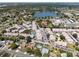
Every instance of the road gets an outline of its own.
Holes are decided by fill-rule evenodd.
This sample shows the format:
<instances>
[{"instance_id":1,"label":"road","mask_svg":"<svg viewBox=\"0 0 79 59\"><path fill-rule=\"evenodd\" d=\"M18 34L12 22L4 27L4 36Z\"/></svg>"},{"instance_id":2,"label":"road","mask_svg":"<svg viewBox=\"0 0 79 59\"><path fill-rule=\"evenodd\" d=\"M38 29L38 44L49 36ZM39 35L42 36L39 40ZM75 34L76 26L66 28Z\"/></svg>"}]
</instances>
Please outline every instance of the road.
<instances>
[{"instance_id":1,"label":"road","mask_svg":"<svg viewBox=\"0 0 79 59\"><path fill-rule=\"evenodd\" d=\"M43 37L43 41L46 42L48 42L48 39L46 34L43 28L40 29L40 30Z\"/></svg>"},{"instance_id":2,"label":"road","mask_svg":"<svg viewBox=\"0 0 79 59\"><path fill-rule=\"evenodd\" d=\"M37 23L38 30L39 28L43 37L43 42L48 42L48 39L45 31L44 28L40 28L38 24Z\"/></svg>"},{"instance_id":3,"label":"road","mask_svg":"<svg viewBox=\"0 0 79 59\"><path fill-rule=\"evenodd\" d=\"M76 40L69 32L68 34L72 39L73 41L77 42L77 38Z\"/></svg>"},{"instance_id":4,"label":"road","mask_svg":"<svg viewBox=\"0 0 79 59\"><path fill-rule=\"evenodd\" d=\"M0 53L2 51L4 51L5 54L5 50L6 52L12 54L8 57L33 57L28 54L24 54L24 53L20 51L16 52L16 50L12 50L6 49L0 49ZM0 56L5 55L3 54L1 54Z\"/></svg>"}]
</instances>

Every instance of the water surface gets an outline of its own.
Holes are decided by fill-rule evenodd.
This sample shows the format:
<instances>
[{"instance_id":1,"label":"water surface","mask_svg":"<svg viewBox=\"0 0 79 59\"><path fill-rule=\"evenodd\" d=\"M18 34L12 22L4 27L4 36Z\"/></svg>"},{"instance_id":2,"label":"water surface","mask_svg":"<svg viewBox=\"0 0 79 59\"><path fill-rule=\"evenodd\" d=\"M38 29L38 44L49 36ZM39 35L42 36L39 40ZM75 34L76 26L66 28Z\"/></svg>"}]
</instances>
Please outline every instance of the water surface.
<instances>
[{"instance_id":1,"label":"water surface","mask_svg":"<svg viewBox=\"0 0 79 59\"><path fill-rule=\"evenodd\" d=\"M34 15L34 17L40 18L44 17L53 16L53 17L57 16L57 13L53 12L52 12L46 11L48 12L36 12Z\"/></svg>"}]
</instances>

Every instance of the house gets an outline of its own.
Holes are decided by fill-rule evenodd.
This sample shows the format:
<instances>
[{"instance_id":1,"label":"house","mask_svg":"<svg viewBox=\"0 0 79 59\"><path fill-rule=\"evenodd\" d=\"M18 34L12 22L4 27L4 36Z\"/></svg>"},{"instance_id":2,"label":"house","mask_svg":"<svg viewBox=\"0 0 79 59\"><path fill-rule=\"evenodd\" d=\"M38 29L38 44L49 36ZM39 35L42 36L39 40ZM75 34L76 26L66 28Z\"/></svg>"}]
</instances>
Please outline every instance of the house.
<instances>
[{"instance_id":1,"label":"house","mask_svg":"<svg viewBox=\"0 0 79 59\"><path fill-rule=\"evenodd\" d=\"M36 43L36 47L40 49L44 46L40 43Z\"/></svg>"},{"instance_id":2,"label":"house","mask_svg":"<svg viewBox=\"0 0 79 59\"><path fill-rule=\"evenodd\" d=\"M50 35L49 38L49 40L54 41L56 40L56 37L54 35Z\"/></svg>"},{"instance_id":3,"label":"house","mask_svg":"<svg viewBox=\"0 0 79 59\"><path fill-rule=\"evenodd\" d=\"M26 47L26 42L22 41L19 47L20 48L22 49Z\"/></svg>"},{"instance_id":4,"label":"house","mask_svg":"<svg viewBox=\"0 0 79 59\"><path fill-rule=\"evenodd\" d=\"M5 45L5 41L0 41L0 45Z\"/></svg>"},{"instance_id":5,"label":"house","mask_svg":"<svg viewBox=\"0 0 79 59\"><path fill-rule=\"evenodd\" d=\"M69 17L72 17L74 15L68 12L63 13Z\"/></svg>"},{"instance_id":6,"label":"house","mask_svg":"<svg viewBox=\"0 0 79 59\"><path fill-rule=\"evenodd\" d=\"M12 36L18 36L18 33L4 33L4 36L9 36L7 37Z\"/></svg>"},{"instance_id":7,"label":"house","mask_svg":"<svg viewBox=\"0 0 79 59\"><path fill-rule=\"evenodd\" d=\"M61 57L67 57L67 53L61 53Z\"/></svg>"},{"instance_id":8,"label":"house","mask_svg":"<svg viewBox=\"0 0 79 59\"><path fill-rule=\"evenodd\" d=\"M33 21L32 24L32 30L37 30L37 26L35 21Z\"/></svg>"},{"instance_id":9,"label":"house","mask_svg":"<svg viewBox=\"0 0 79 59\"><path fill-rule=\"evenodd\" d=\"M28 45L28 47L32 49L35 45L35 43L34 42L30 42Z\"/></svg>"},{"instance_id":10,"label":"house","mask_svg":"<svg viewBox=\"0 0 79 59\"><path fill-rule=\"evenodd\" d=\"M48 54L49 50L48 48L42 48L41 51L43 57L44 54Z\"/></svg>"},{"instance_id":11,"label":"house","mask_svg":"<svg viewBox=\"0 0 79 59\"><path fill-rule=\"evenodd\" d=\"M50 51L49 57L57 57L57 55L55 53L51 52Z\"/></svg>"},{"instance_id":12,"label":"house","mask_svg":"<svg viewBox=\"0 0 79 59\"><path fill-rule=\"evenodd\" d=\"M49 28L47 28L45 29L48 34L53 34L52 30Z\"/></svg>"},{"instance_id":13,"label":"house","mask_svg":"<svg viewBox=\"0 0 79 59\"><path fill-rule=\"evenodd\" d=\"M41 41L42 39L42 35L40 30L36 30L36 36L37 40Z\"/></svg>"},{"instance_id":14,"label":"house","mask_svg":"<svg viewBox=\"0 0 79 59\"><path fill-rule=\"evenodd\" d=\"M37 33L35 31L31 31L31 35L35 36L34 35Z\"/></svg>"}]
</instances>

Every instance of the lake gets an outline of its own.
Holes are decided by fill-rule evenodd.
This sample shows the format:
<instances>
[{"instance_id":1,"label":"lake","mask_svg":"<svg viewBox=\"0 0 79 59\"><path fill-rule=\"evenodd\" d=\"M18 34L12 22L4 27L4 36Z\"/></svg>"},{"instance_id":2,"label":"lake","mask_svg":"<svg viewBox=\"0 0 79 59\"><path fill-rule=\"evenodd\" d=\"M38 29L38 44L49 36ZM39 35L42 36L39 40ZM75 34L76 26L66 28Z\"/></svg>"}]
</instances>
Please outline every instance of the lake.
<instances>
[{"instance_id":1,"label":"lake","mask_svg":"<svg viewBox=\"0 0 79 59\"><path fill-rule=\"evenodd\" d=\"M44 12L36 12L34 15L34 17L40 18L49 16L53 16L53 17L57 16L57 13L55 12L51 12L48 11Z\"/></svg>"}]
</instances>

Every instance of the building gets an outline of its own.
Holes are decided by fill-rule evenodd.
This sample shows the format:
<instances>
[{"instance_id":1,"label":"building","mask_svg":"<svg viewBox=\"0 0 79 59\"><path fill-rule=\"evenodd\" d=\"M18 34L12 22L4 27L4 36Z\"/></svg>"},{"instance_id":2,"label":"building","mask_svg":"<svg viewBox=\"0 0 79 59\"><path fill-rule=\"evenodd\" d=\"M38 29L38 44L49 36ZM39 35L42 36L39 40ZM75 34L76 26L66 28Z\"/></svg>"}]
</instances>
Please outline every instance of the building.
<instances>
[{"instance_id":1,"label":"building","mask_svg":"<svg viewBox=\"0 0 79 59\"><path fill-rule=\"evenodd\" d=\"M35 45L35 43L34 42L30 42L28 45L28 47L32 49Z\"/></svg>"},{"instance_id":2,"label":"building","mask_svg":"<svg viewBox=\"0 0 79 59\"><path fill-rule=\"evenodd\" d=\"M18 36L18 33L4 33L4 36L9 36L7 37L12 36Z\"/></svg>"},{"instance_id":3,"label":"building","mask_svg":"<svg viewBox=\"0 0 79 59\"><path fill-rule=\"evenodd\" d=\"M49 50L50 49L44 48L41 49L42 57L44 54L48 54Z\"/></svg>"},{"instance_id":4,"label":"building","mask_svg":"<svg viewBox=\"0 0 79 59\"><path fill-rule=\"evenodd\" d=\"M56 39L56 38L53 34L49 36L49 40L51 41L55 41Z\"/></svg>"},{"instance_id":5,"label":"building","mask_svg":"<svg viewBox=\"0 0 79 59\"><path fill-rule=\"evenodd\" d=\"M22 41L20 45L21 50L22 49L26 47L26 42Z\"/></svg>"},{"instance_id":6,"label":"building","mask_svg":"<svg viewBox=\"0 0 79 59\"><path fill-rule=\"evenodd\" d=\"M37 30L37 26L35 21L33 21L32 24L32 30Z\"/></svg>"},{"instance_id":7,"label":"building","mask_svg":"<svg viewBox=\"0 0 79 59\"><path fill-rule=\"evenodd\" d=\"M36 30L36 38L38 41L42 41L42 35L40 30Z\"/></svg>"},{"instance_id":8,"label":"building","mask_svg":"<svg viewBox=\"0 0 79 59\"><path fill-rule=\"evenodd\" d=\"M61 57L67 57L67 53L61 53Z\"/></svg>"},{"instance_id":9,"label":"building","mask_svg":"<svg viewBox=\"0 0 79 59\"><path fill-rule=\"evenodd\" d=\"M69 17L73 17L73 14L72 14L68 12L63 13Z\"/></svg>"},{"instance_id":10,"label":"building","mask_svg":"<svg viewBox=\"0 0 79 59\"><path fill-rule=\"evenodd\" d=\"M52 30L49 28L47 28L45 29L48 34L53 34Z\"/></svg>"}]
</instances>

